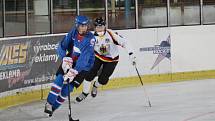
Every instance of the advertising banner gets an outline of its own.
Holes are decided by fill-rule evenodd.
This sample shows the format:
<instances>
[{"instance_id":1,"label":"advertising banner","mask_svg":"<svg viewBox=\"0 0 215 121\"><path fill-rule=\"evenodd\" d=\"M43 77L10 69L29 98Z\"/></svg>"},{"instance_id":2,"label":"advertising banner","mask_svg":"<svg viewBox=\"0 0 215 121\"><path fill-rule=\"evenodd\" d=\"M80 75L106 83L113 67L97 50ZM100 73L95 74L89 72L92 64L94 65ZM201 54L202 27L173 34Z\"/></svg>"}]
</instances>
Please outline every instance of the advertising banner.
<instances>
[{"instance_id":1,"label":"advertising banner","mask_svg":"<svg viewBox=\"0 0 215 121\"><path fill-rule=\"evenodd\" d=\"M58 56L56 52L57 46L58 48L58 43L62 38L64 36L44 36L44 37L22 38L13 39L5 40L0 41L0 92L26 87L50 82L54 80L56 71L59 65Z\"/></svg>"}]
</instances>

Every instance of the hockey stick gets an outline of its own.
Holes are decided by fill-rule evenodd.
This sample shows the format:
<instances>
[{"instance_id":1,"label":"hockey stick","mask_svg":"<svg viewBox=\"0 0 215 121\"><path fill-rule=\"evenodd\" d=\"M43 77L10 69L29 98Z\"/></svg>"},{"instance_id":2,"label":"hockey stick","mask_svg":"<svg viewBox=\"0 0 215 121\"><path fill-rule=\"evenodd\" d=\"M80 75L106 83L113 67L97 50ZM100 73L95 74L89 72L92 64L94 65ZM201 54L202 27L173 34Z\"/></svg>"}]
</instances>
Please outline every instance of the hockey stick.
<instances>
[{"instance_id":1,"label":"hockey stick","mask_svg":"<svg viewBox=\"0 0 215 121\"><path fill-rule=\"evenodd\" d=\"M69 115L69 121L79 121L79 119L76 120L72 119L71 114L71 102L70 98L71 100L70 95L70 86L69 79L67 79L68 89L68 94L69 92L68 96L68 100L69 106L68 104L69 108L69 112L68 117Z\"/></svg>"},{"instance_id":2,"label":"hockey stick","mask_svg":"<svg viewBox=\"0 0 215 121\"><path fill-rule=\"evenodd\" d=\"M144 87L142 79L136 66L136 63L133 63L134 66L140 81L142 86L143 86L145 97L147 97L147 102L148 100L149 107L152 107L151 102L150 103L149 97L147 93L145 88Z\"/></svg>"}]
</instances>

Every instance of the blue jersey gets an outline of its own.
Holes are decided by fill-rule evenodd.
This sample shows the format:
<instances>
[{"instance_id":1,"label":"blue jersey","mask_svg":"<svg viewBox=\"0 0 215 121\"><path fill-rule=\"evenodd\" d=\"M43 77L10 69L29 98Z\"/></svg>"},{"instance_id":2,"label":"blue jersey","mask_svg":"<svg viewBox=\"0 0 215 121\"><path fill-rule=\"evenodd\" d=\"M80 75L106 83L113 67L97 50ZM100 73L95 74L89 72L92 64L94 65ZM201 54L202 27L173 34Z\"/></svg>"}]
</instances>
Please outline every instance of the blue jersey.
<instances>
[{"instance_id":1,"label":"blue jersey","mask_svg":"<svg viewBox=\"0 0 215 121\"><path fill-rule=\"evenodd\" d=\"M83 40L78 40L78 36L79 36L78 32L76 28L73 28L63 39L59 44L57 51L61 59L66 56L67 56L67 52L69 56L72 57L75 64L75 65L74 69L80 72L84 70L85 71L89 71L92 67L94 63L95 56L94 51L95 38L93 34L91 32L87 32L83 38Z\"/></svg>"}]
</instances>

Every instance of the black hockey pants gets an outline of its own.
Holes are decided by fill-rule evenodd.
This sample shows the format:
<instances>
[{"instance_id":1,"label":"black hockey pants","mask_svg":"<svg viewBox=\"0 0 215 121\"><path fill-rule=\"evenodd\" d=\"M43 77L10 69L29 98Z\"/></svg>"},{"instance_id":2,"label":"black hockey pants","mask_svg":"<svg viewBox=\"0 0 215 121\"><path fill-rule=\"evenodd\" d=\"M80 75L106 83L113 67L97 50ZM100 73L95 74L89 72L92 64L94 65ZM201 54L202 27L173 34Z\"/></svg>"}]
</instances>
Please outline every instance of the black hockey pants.
<instances>
[{"instance_id":1,"label":"black hockey pants","mask_svg":"<svg viewBox=\"0 0 215 121\"><path fill-rule=\"evenodd\" d=\"M88 74L87 72L85 79L87 79L85 80L91 82L97 75L98 77L98 82L103 85L106 85L108 83L109 79L109 78L112 74L118 62L119 61L113 62L105 62L101 60L96 57L95 56L95 61L93 66L89 72L88 70Z\"/></svg>"}]
</instances>

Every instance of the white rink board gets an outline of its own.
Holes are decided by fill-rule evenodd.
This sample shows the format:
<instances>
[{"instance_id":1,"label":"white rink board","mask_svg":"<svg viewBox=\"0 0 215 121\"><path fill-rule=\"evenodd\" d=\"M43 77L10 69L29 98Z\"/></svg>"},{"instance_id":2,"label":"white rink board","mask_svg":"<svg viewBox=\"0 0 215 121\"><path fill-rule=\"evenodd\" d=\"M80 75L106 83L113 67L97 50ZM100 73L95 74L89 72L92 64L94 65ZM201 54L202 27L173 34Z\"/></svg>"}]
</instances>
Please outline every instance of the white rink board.
<instances>
[{"instance_id":1,"label":"white rink board","mask_svg":"<svg viewBox=\"0 0 215 121\"><path fill-rule=\"evenodd\" d=\"M205 26L200 26L180 27L175 27L171 29L172 45L172 65L173 63L172 70L174 72L180 72L193 71L210 70L214 70L215 68L215 56L214 51L215 53L215 46L214 48L215 42L215 26L213 25L203 25Z\"/></svg>"},{"instance_id":2,"label":"white rink board","mask_svg":"<svg viewBox=\"0 0 215 121\"><path fill-rule=\"evenodd\" d=\"M183 72L194 71L211 70L215 70L215 54L211 53L215 51L215 47L214 49L215 41L215 25L205 25L203 26L186 26L182 27L162 28L158 28L126 30L118 30L117 32L128 40L134 48L135 52L137 56L137 62L140 74L157 74L168 73ZM153 47L156 45L160 45L161 41L165 41L167 38L170 34L171 42L171 62L169 58L164 58L155 68L151 70L153 64L158 56L158 54L153 54L153 51L144 52L140 52L140 48L147 47ZM120 49L120 61L112 77L122 77L135 76L136 74L134 69L131 65L129 61L128 56L125 50Z\"/></svg>"}]
</instances>

